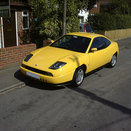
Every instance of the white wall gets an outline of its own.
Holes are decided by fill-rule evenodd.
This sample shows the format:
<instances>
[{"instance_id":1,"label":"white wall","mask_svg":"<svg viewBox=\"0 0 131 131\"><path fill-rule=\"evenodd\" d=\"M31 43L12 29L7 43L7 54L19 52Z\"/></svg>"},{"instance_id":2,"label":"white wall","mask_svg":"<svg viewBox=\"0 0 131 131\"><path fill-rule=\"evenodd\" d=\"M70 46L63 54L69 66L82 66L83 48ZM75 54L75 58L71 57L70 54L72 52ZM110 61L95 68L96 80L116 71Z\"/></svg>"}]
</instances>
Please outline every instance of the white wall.
<instances>
[{"instance_id":1,"label":"white wall","mask_svg":"<svg viewBox=\"0 0 131 131\"><path fill-rule=\"evenodd\" d=\"M90 11L81 10L78 15L81 17L83 17L83 22L86 22L88 18L89 12ZM81 19L80 22L81 23L82 23Z\"/></svg>"},{"instance_id":2,"label":"white wall","mask_svg":"<svg viewBox=\"0 0 131 131\"><path fill-rule=\"evenodd\" d=\"M3 19L4 18L0 17L0 24L1 22L0 27L0 48L2 48L2 46L4 49L4 39L3 26ZM1 45L3 44L3 46Z\"/></svg>"}]
</instances>

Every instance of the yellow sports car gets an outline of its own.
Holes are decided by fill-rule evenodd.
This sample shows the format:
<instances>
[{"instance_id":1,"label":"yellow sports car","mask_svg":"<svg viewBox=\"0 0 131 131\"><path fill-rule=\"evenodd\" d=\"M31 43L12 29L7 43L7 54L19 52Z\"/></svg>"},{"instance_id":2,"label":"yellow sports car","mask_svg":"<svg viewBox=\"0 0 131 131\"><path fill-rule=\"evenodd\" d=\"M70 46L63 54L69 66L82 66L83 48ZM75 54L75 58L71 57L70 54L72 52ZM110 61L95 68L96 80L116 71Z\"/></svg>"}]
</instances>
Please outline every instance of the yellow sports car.
<instances>
[{"instance_id":1,"label":"yellow sports car","mask_svg":"<svg viewBox=\"0 0 131 131\"><path fill-rule=\"evenodd\" d=\"M102 66L108 63L110 67L114 67L116 65L117 59L119 52L119 48L117 43L112 41L108 38L102 35L97 34L93 33L82 33L76 32L78 33L69 33L63 36L54 42L50 45L36 50L27 55L25 59L24 59L20 68L22 73L33 78L40 80L46 83L56 84L60 84L68 82L72 82L75 86L79 86L82 84L84 77L85 74Z\"/></svg>"}]
</instances>

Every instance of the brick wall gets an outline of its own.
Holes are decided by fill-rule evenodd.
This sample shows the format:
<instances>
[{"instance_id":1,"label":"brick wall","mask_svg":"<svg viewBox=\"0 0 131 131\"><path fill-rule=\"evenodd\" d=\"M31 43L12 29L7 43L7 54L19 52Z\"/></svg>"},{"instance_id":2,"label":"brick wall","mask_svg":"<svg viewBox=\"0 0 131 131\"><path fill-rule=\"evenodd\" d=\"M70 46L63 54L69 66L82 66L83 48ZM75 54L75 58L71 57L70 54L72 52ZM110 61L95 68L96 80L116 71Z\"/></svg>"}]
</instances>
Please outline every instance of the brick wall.
<instances>
[{"instance_id":1,"label":"brick wall","mask_svg":"<svg viewBox=\"0 0 131 131\"><path fill-rule=\"evenodd\" d=\"M18 25L18 32L24 31L22 29L22 23L23 25L22 20L22 11L17 11L18 14L17 15L18 19L17 17Z\"/></svg>"},{"instance_id":2,"label":"brick wall","mask_svg":"<svg viewBox=\"0 0 131 131\"><path fill-rule=\"evenodd\" d=\"M27 45L23 45L10 47L0 49L0 69L1 69L7 66L15 64L20 63L24 57L32 51L36 49L36 45L34 44L25 44Z\"/></svg>"},{"instance_id":3,"label":"brick wall","mask_svg":"<svg viewBox=\"0 0 131 131\"><path fill-rule=\"evenodd\" d=\"M21 34L19 34L23 31L22 28L22 11L17 11L18 14L17 15L18 19L17 17L18 25L18 40L19 44L22 43L21 40L20 36L21 38Z\"/></svg>"},{"instance_id":4,"label":"brick wall","mask_svg":"<svg viewBox=\"0 0 131 131\"><path fill-rule=\"evenodd\" d=\"M17 17L18 25L18 39L19 45L23 44L30 43L30 29L23 30L23 20L22 11L17 11L18 15L17 13L18 19ZM33 13L29 11L29 27L30 25L31 20L32 22L32 17Z\"/></svg>"}]
</instances>

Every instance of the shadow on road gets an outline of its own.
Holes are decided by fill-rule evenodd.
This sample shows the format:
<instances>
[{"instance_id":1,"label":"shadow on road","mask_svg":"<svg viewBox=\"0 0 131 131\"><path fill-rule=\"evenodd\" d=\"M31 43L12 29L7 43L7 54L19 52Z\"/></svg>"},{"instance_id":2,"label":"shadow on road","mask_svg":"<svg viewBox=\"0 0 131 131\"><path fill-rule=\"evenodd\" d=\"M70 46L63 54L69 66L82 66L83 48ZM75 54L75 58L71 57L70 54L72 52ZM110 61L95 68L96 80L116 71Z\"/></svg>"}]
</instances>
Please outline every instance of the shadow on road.
<instances>
[{"instance_id":1,"label":"shadow on road","mask_svg":"<svg viewBox=\"0 0 131 131\"><path fill-rule=\"evenodd\" d=\"M125 114L131 115L131 109L128 108L124 106L111 101L105 99L100 97L93 93L85 90L81 88L76 88L68 87L74 91L78 92L78 93L82 94L88 98L90 98L90 99L100 103L104 105L119 111Z\"/></svg>"},{"instance_id":2,"label":"shadow on road","mask_svg":"<svg viewBox=\"0 0 131 131\"><path fill-rule=\"evenodd\" d=\"M52 85L51 84L47 84L42 82L29 77L22 74L20 70L18 70L14 73L14 77L19 80L25 83L25 85L26 85L33 88L37 88L43 90L58 90L66 88L63 86L58 86L60 87Z\"/></svg>"},{"instance_id":3,"label":"shadow on road","mask_svg":"<svg viewBox=\"0 0 131 131\"><path fill-rule=\"evenodd\" d=\"M36 88L44 90L57 90L64 89L67 85L71 85L69 83L63 84L62 86L62 84L58 86L57 84L57 86L50 84L45 83L35 79L29 77L22 74L20 70L21 69L17 70L14 74L14 77L19 80L25 83L25 85L35 88ZM99 76L97 77L101 77L101 76L98 72L99 70L103 69L104 65L103 67L101 67L85 75L87 76L84 77L87 77L93 74Z\"/></svg>"},{"instance_id":4,"label":"shadow on road","mask_svg":"<svg viewBox=\"0 0 131 131\"><path fill-rule=\"evenodd\" d=\"M38 88L38 89L51 90L57 90L65 88L66 85L70 85L70 83L68 82L64 84L59 85L55 85L57 86L51 84L47 84L38 80L31 78L22 74L20 70L21 69L17 70L14 74L14 77L19 80L23 82L27 85L31 87ZM100 76L102 75L97 72L104 68L108 68L107 67L106 65L103 66L91 72L90 72L84 76L87 77L93 74L99 76L97 77L102 77Z\"/></svg>"},{"instance_id":5,"label":"shadow on road","mask_svg":"<svg viewBox=\"0 0 131 131\"><path fill-rule=\"evenodd\" d=\"M104 105L119 111L125 114L131 115L131 109L128 108L122 105L116 103L109 100L103 99L105 98L100 97L95 94L84 89L77 87L77 88L70 86L72 85L64 86L57 86L46 84L44 83L31 78L23 75L20 70L17 70L14 75L15 77L16 78L21 81L25 83L27 86L40 89L43 90L58 90L67 88L77 92L84 95L85 96L89 99L96 101Z\"/></svg>"}]
</instances>

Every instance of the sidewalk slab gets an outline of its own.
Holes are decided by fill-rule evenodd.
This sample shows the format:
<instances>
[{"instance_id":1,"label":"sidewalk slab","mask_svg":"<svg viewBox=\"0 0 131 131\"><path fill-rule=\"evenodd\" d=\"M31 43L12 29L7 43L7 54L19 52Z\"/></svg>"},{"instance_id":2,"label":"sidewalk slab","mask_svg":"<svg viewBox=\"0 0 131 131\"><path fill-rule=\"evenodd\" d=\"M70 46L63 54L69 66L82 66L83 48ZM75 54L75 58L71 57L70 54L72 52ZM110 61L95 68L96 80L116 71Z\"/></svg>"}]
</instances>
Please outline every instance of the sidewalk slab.
<instances>
[{"instance_id":1,"label":"sidewalk slab","mask_svg":"<svg viewBox=\"0 0 131 131\"><path fill-rule=\"evenodd\" d=\"M25 83L23 82L19 82L19 83L11 85L11 86L1 89L0 88L0 93L4 93L3 92L5 93L7 91L11 91L9 90L20 88L25 86Z\"/></svg>"},{"instance_id":2,"label":"sidewalk slab","mask_svg":"<svg viewBox=\"0 0 131 131\"><path fill-rule=\"evenodd\" d=\"M17 72L19 70L20 66L18 65L16 66L2 70L0 70L0 90L2 90L3 89L14 85L20 83L20 81L14 77L15 72Z\"/></svg>"}]
</instances>

